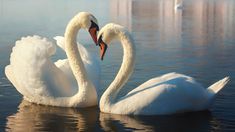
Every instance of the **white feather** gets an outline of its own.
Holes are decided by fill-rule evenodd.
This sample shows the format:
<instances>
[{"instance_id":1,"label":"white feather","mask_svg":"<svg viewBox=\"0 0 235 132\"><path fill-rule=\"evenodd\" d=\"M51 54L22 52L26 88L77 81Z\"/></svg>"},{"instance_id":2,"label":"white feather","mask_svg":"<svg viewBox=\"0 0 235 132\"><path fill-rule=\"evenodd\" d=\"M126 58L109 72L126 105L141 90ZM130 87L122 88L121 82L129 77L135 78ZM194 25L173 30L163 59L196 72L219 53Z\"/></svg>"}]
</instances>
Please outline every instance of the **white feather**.
<instances>
[{"instance_id":1,"label":"white feather","mask_svg":"<svg viewBox=\"0 0 235 132\"><path fill-rule=\"evenodd\" d=\"M99 38L102 34L102 41L108 44L114 37L120 40L124 51L124 55L122 64L120 69L117 75L114 80L106 90L102 96L100 100L100 110L106 113L121 114L144 115L163 115L179 113L191 111L198 111L208 109L212 103L217 92L223 88L227 83L229 79L227 78L219 81L210 87L209 86L209 91L213 91L213 94L203 87L200 83L196 82L194 78L182 74L174 73L170 73L157 77L151 79L142 84L121 98L117 98L116 96L127 81L131 74L134 68L135 56L135 46L130 34L128 32L124 27L114 24L108 24L102 28L99 33Z\"/></svg>"},{"instance_id":2,"label":"white feather","mask_svg":"<svg viewBox=\"0 0 235 132\"><path fill-rule=\"evenodd\" d=\"M5 73L7 77L21 94L23 95L26 100L39 104L56 106L69 107L85 107L97 105L97 94L95 88L99 88L100 72L99 60L87 52L87 51L83 46L79 44L77 49L77 45L69 42L66 43L73 50L79 49L80 53L77 51L75 55L71 54L67 56L71 58L71 63L69 66L69 61L66 59L58 61L54 63L51 61L50 57L55 54L56 50L56 45L46 39L39 36L27 36L29 37L24 37L17 41L15 45L12 50L10 58L10 63L5 69ZM65 34L69 34L66 39L74 39L73 37L80 28L89 28L91 19L95 22L97 21L92 14L85 12L81 12L76 15L70 22L68 26ZM56 37L59 46L64 49L65 42L63 37ZM71 70L70 66L81 68L76 71ZM73 51L67 50L68 53ZM77 64L72 62L77 61ZM75 28L77 30L72 30Z\"/></svg>"}]
</instances>

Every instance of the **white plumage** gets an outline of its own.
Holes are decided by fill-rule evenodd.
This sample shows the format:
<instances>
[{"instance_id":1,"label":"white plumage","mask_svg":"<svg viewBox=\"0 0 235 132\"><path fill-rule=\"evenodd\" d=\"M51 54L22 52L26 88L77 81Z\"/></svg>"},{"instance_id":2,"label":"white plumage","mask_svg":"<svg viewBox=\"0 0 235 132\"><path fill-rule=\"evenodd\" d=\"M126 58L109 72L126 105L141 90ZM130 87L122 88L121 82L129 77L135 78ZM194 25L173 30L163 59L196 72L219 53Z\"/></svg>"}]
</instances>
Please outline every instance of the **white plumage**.
<instances>
[{"instance_id":1,"label":"white plumage","mask_svg":"<svg viewBox=\"0 0 235 132\"><path fill-rule=\"evenodd\" d=\"M12 50L10 58L10 63L5 69L5 73L7 77L21 94L23 95L26 100L34 103L47 105L67 107L86 107L90 106L97 105L97 94L95 88L99 88L100 74L100 68L98 59L88 53L86 49L82 45L74 43L69 42L65 43L73 49L71 50L77 50L75 56L67 55L71 62L69 66L70 61L66 59L62 60L58 60L55 64L50 57L55 54L56 50L56 45L46 39L39 36L27 36L29 37L24 37L20 40L16 41L16 43ZM72 19L67 27L66 31L67 35L67 39L73 39L76 43L76 39L72 37L77 33L80 28L89 28L90 24L90 20L97 22L95 18L89 13L85 12L81 12ZM64 37L55 37L59 46L64 49L65 41ZM70 65L78 68L81 67L80 69L72 71ZM71 52L69 49L65 51L67 53ZM82 27L80 23L85 22ZM75 61L80 62L75 64L73 62ZM81 56L81 60L79 59Z\"/></svg>"},{"instance_id":2,"label":"white plumage","mask_svg":"<svg viewBox=\"0 0 235 132\"><path fill-rule=\"evenodd\" d=\"M116 96L123 86L128 80L133 71L134 67L135 57L135 45L129 32L123 27L116 24L108 24L100 30L98 37L100 39L101 45L108 44L114 39L116 38L121 41L122 46L124 50L123 61L120 69L117 75L114 80L106 90L103 94L100 100L100 111L107 113L121 114L144 115L162 115L179 113L191 111L198 111L208 109L212 103L214 99L216 94L226 85L230 78L227 77L215 83L206 89L193 78L182 74L174 73L170 73L157 77L151 79L147 81L131 91L127 94L120 98L116 98Z\"/></svg>"},{"instance_id":3,"label":"white plumage","mask_svg":"<svg viewBox=\"0 0 235 132\"><path fill-rule=\"evenodd\" d=\"M89 77L97 89L98 88L100 87L100 74L101 70L100 63L99 59L93 54L87 51L87 49L81 44L77 43L78 49L83 62L84 62L85 67ZM75 78L69 65L69 63L68 59L62 59L64 60L59 60L55 62L56 66L60 68L69 78L71 80L73 80L73 82L77 83ZM57 36L53 38L55 39L57 43L56 43L61 49L65 50L64 43L65 45L64 39L65 38L61 36Z\"/></svg>"}]
</instances>

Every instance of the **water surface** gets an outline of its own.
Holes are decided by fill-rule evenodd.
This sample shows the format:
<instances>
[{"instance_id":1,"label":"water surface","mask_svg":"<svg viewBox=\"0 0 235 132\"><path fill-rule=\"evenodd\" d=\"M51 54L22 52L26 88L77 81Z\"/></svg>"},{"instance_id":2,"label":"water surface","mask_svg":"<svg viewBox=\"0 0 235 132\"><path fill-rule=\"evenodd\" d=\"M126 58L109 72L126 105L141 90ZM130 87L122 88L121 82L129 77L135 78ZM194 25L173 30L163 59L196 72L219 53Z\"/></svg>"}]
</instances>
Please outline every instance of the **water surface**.
<instances>
[{"instance_id":1,"label":"water surface","mask_svg":"<svg viewBox=\"0 0 235 132\"><path fill-rule=\"evenodd\" d=\"M185 1L183 10L174 10L174 0L97 0L90 2L84 0L56 1L48 1L44 0L40 1L30 0L23 1L11 0L0 0L0 91L0 131L110 131L119 131L123 130L130 131L134 130L163 131L235 131L235 88L234 90L235 71L234 67L235 63L235 1L231 0L189 0ZM136 44L137 56L135 71L132 76L124 87L119 96L121 96L151 78L170 72L179 72L193 77L206 87L226 76L231 76L231 82L219 93L213 105L209 111L183 114L170 116L125 116L100 113L98 107L85 109L61 108L37 105L22 101L22 97L5 77L4 68L9 62L10 53L15 41L19 39L23 36L34 35L38 35L46 37L53 41L53 37L57 35L63 35L67 23L78 11L88 11L94 14L99 21L100 28L109 22L114 22L125 26L131 31ZM102 88L99 92L99 97L113 79L117 72L121 63L122 53L121 46L115 42L108 49L105 59L102 63ZM85 30L79 33L78 41L85 45L89 51L98 55L98 49L94 45L89 35ZM65 58L65 54L59 48L56 55L51 59L56 60L60 58Z\"/></svg>"}]
</instances>

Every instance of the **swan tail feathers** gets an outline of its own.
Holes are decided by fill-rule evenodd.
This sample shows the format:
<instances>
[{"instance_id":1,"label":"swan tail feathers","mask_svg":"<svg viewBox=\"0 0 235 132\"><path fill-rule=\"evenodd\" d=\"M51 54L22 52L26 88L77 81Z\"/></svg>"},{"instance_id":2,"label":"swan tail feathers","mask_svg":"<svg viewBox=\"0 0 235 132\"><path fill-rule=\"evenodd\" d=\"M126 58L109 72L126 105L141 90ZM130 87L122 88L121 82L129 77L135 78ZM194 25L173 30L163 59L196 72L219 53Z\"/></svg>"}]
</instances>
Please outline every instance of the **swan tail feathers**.
<instances>
[{"instance_id":1,"label":"swan tail feathers","mask_svg":"<svg viewBox=\"0 0 235 132\"><path fill-rule=\"evenodd\" d=\"M209 109L213 102L214 102L215 96L223 87L224 89L224 86L228 83L230 79L229 77L226 77L216 82L210 86L206 89L207 99L208 100L204 102L201 108L200 106L198 110L202 110Z\"/></svg>"},{"instance_id":2,"label":"swan tail feathers","mask_svg":"<svg viewBox=\"0 0 235 132\"><path fill-rule=\"evenodd\" d=\"M225 85L229 82L230 78L228 77L226 77L222 79L213 84L209 87L208 87L207 91L210 93L216 94L217 93L223 88L224 88Z\"/></svg>"}]
</instances>

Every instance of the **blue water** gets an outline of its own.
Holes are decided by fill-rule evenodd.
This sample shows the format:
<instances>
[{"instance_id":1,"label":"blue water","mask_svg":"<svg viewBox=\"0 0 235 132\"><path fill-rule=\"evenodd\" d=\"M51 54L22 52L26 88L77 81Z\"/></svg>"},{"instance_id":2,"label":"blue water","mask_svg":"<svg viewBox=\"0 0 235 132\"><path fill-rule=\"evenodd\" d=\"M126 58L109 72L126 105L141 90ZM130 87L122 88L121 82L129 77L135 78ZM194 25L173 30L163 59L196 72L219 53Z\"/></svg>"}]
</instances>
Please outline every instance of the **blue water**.
<instances>
[{"instance_id":1,"label":"blue water","mask_svg":"<svg viewBox=\"0 0 235 132\"><path fill-rule=\"evenodd\" d=\"M190 0L184 1L184 9L175 11L174 8L174 0L95 0L91 1L81 0L72 0L68 1L56 0L49 1L45 0L38 1L34 0L0 0L0 131L125 131L178 131L235 131L235 52L235 1L231 0ZM219 92L214 103L209 111L200 112L169 116L125 116L100 113L98 107L86 109L59 108L32 104L22 100L22 97L7 79L4 73L4 68L9 62L10 53L15 41L19 39L23 36L34 35L38 35L46 37L53 41L52 38L57 35L63 35L67 23L76 13L82 11L88 11L94 14L99 21L100 28L107 23L114 22L125 26L131 31L136 44L137 60L135 70L132 76L124 87L119 96L121 96L149 79L170 72L179 72L193 77L206 87L226 76L230 76L231 80L227 86ZM117 72L121 63L122 53L121 45L113 44L107 51L105 59L102 63L102 88L99 97L113 79ZM79 33L78 41L85 45L88 50L98 55L98 51L89 35L85 30ZM56 60L60 58L65 58L64 53L58 49L56 55L51 59Z\"/></svg>"}]
</instances>

